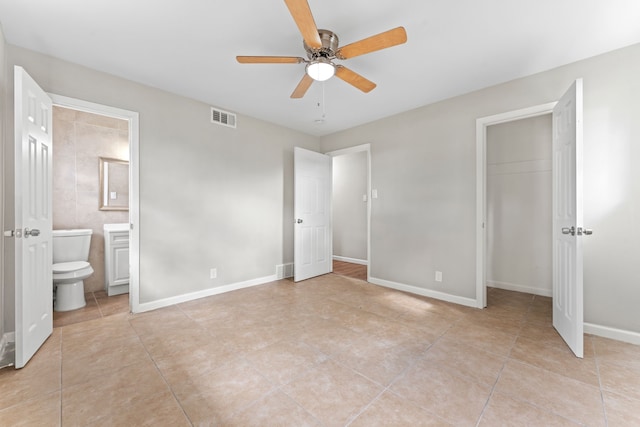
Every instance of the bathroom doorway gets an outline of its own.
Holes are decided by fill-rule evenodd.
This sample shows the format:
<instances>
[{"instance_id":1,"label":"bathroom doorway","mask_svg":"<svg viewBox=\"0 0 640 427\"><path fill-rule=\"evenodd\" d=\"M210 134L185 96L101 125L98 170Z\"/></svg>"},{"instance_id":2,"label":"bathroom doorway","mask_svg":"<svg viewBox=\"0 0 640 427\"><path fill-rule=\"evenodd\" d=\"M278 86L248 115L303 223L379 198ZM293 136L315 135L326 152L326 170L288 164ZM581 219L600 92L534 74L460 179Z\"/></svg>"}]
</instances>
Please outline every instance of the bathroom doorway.
<instances>
[{"instance_id":1,"label":"bathroom doorway","mask_svg":"<svg viewBox=\"0 0 640 427\"><path fill-rule=\"evenodd\" d=\"M121 224L126 230L137 224L138 201L137 182L137 160L138 118L136 113L54 95L50 95L53 100L53 229L83 228L93 230L89 259L94 273L84 281L86 307L70 312L54 312L54 326L60 326L133 310L137 303L137 233L129 231L129 293L110 296L106 293L104 224ZM121 169L125 164L129 169L115 186L109 186L105 165L114 163Z\"/></svg>"}]
</instances>

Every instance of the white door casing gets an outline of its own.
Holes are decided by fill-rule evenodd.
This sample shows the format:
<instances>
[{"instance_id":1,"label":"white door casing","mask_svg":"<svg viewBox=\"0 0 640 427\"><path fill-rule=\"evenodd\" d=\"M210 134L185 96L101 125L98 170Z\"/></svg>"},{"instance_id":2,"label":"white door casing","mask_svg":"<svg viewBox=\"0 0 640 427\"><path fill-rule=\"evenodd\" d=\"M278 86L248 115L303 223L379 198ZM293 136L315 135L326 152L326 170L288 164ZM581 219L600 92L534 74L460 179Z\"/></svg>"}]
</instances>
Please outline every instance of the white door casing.
<instances>
[{"instance_id":1,"label":"white door casing","mask_svg":"<svg viewBox=\"0 0 640 427\"><path fill-rule=\"evenodd\" d=\"M582 79L577 79L557 104L553 111L553 176L552 181L553 189L552 214L553 224L553 325L577 357L583 357L583 275L582 230L583 217L582 194L582 172L583 116Z\"/></svg>"},{"instance_id":2,"label":"white door casing","mask_svg":"<svg viewBox=\"0 0 640 427\"><path fill-rule=\"evenodd\" d=\"M332 268L332 234L331 211L332 175L332 157L295 146L294 154L294 281L299 281L331 272Z\"/></svg>"},{"instance_id":3,"label":"white door casing","mask_svg":"<svg viewBox=\"0 0 640 427\"><path fill-rule=\"evenodd\" d=\"M53 329L52 242L52 101L22 67L15 66L15 247L15 328L15 368L22 368L51 334Z\"/></svg>"}]
</instances>

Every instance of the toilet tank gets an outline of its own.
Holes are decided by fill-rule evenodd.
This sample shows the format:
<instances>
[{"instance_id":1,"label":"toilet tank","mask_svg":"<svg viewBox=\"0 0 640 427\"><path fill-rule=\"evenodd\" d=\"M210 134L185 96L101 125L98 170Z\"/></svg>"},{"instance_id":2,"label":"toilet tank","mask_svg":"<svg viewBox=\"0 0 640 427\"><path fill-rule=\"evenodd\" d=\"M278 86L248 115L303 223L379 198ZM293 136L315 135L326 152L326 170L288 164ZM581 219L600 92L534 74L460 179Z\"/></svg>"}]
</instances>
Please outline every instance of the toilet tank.
<instances>
[{"instance_id":1,"label":"toilet tank","mask_svg":"<svg viewBox=\"0 0 640 427\"><path fill-rule=\"evenodd\" d=\"M63 262L82 261L88 261L92 231L91 229L73 229L71 230L53 230L52 238L53 244L52 248L54 264Z\"/></svg>"}]
</instances>

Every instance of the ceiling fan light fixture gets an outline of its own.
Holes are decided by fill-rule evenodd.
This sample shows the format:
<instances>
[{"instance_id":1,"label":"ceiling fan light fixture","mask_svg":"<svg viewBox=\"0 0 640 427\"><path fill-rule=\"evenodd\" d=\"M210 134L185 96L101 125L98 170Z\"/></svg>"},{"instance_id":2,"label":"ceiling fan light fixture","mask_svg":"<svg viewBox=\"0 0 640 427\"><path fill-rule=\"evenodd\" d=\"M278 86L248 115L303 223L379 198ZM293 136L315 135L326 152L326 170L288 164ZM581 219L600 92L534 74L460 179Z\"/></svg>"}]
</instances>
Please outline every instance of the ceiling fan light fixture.
<instances>
[{"instance_id":1,"label":"ceiling fan light fixture","mask_svg":"<svg viewBox=\"0 0 640 427\"><path fill-rule=\"evenodd\" d=\"M335 75L335 65L330 61L324 58L319 58L309 62L306 67L306 72L308 76L317 81L325 81L329 79Z\"/></svg>"}]
</instances>

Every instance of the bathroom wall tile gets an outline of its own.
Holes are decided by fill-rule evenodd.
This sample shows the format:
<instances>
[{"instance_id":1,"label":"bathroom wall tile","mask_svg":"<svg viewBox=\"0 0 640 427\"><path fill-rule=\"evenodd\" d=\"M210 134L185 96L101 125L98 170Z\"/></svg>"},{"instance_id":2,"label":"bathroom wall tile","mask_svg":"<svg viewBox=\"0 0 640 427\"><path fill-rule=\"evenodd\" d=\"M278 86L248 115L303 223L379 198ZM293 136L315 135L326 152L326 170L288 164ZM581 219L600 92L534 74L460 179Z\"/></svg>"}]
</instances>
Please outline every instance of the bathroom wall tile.
<instances>
[{"instance_id":1,"label":"bathroom wall tile","mask_svg":"<svg viewBox=\"0 0 640 427\"><path fill-rule=\"evenodd\" d=\"M54 190L52 194L53 204L53 229L70 229L77 228L76 205L76 194L75 190Z\"/></svg>"},{"instance_id":2,"label":"bathroom wall tile","mask_svg":"<svg viewBox=\"0 0 640 427\"><path fill-rule=\"evenodd\" d=\"M99 165L98 156L93 154L89 156L77 155L76 160L76 179L77 191L83 192L84 191L90 191L99 193ZM96 207L97 205L97 199L96 201Z\"/></svg>"},{"instance_id":3,"label":"bathroom wall tile","mask_svg":"<svg viewBox=\"0 0 640 427\"><path fill-rule=\"evenodd\" d=\"M91 125L108 128L124 130L128 130L128 121L121 119L100 115L93 114L88 112L77 111L75 116L75 120L86 124Z\"/></svg>"},{"instance_id":4,"label":"bathroom wall tile","mask_svg":"<svg viewBox=\"0 0 640 427\"><path fill-rule=\"evenodd\" d=\"M53 113L56 119L66 121L72 122L76 120L77 110L72 109L59 106L53 106Z\"/></svg>"},{"instance_id":5,"label":"bathroom wall tile","mask_svg":"<svg viewBox=\"0 0 640 427\"><path fill-rule=\"evenodd\" d=\"M75 156L65 157L61 157L55 156L52 165L52 184L53 190L60 190L75 191L76 181L76 165Z\"/></svg>"},{"instance_id":6,"label":"bathroom wall tile","mask_svg":"<svg viewBox=\"0 0 640 427\"><path fill-rule=\"evenodd\" d=\"M123 138L126 132L84 124L76 121L76 149L78 158L89 158L97 160L98 157L116 158L118 154L118 144Z\"/></svg>"}]
</instances>

